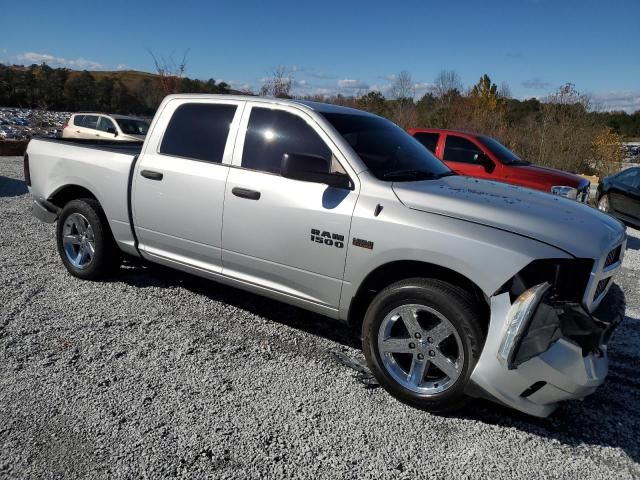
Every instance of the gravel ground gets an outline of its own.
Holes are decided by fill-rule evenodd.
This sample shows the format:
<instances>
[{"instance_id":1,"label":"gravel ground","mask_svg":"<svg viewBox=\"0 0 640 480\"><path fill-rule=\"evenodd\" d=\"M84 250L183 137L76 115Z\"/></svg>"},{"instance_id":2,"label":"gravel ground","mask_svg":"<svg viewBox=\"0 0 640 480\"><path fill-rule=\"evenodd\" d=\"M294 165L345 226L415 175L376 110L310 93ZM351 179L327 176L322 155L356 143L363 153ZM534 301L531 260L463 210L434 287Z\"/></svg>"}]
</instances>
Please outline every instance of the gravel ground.
<instances>
[{"instance_id":1,"label":"gravel ground","mask_svg":"<svg viewBox=\"0 0 640 480\"><path fill-rule=\"evenodd\" d=\"M627 317L614 336L610 350L610 374L606 384L584 402L567 402L548 419L535 419L481 400L453 418L431 415L400 404L346 363L364 361L357 343L343 325L317 315L181 273L142 265L125 265L112 281L88 282L72 278L61 265L55 249L53 226L40 223L28 215L30 200L23 182L21 158L0 156L0 478L131 478L135 477L298 478L640 478L640 333L640 231L628 230L631 236L619 282L628 297Z\"/></svg>"}]
</instances>

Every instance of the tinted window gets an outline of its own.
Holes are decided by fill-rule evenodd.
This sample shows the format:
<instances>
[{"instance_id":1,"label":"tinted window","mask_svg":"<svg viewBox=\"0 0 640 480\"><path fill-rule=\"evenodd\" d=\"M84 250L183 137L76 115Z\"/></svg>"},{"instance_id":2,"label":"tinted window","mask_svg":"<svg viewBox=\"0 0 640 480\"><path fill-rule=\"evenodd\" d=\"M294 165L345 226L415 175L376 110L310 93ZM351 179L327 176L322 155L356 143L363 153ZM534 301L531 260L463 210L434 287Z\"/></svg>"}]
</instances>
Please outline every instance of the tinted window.
<instances>
[{"instance_id":1,"label":"tinted window","mask_svg":"<svg viewBox=\"0 0 640 480\"><path fill-rule=\"evenodd\" d=\"M148 131L149 125L146 121L137 119L131 119L117 118L116 121L120 127L123 133L133 135L146 135Z\"/></svg>"},{"instance_id":2,"label":"tinted window","mask_svg":"<svg viewBox=\"0 0 640 480\"><path fill-rule=\"evenodd\" d=\"M636 169L630 169L622 172L618 177L618 181L624 185L636 188L640 188L640 170Z\"/></svg>"},{"instance_id":3,"label":"tinted window","mask_svg":"<svg viewBox=\"0 0 640 480\"><path fill-rule=\"evenodd\" d=\"M160 148L160 153L175 156L190 158L218 163L222 162L225 147L231 123L235 114L236 106L232 105L193 103L180 105L173 114L165 132Z\"/></svg>"},{"instance_id":4,"label":"tinted window","mask_svg":"<svg viewBox=\"0 0 640 480\"><path fill-rule=\"evenodd\" d=\"M415 139L401 128L389 121L380 117L366 115L333 113L323 113L323 115L351 146L367 167L377 178L390 181L407 181L439 177L452 174L451 170L426 149Z\"/></svg>"},{"instance_id":5,"label":"tinted window","mask_svg":"<svg viewBox=\"0 0 640 480\"><path fill-rule=\"evenodd\" d=\"M74 125L83 127L88 128L97 129L98 116L94 115L76 115L74 118Z\"/></svg>"},{"instance_id":6,"label":"tinted window","mask_svg":"<svg viewBox=\"0 0 640 480\"><path fill-rule=\"evenodd\" d=\"M496 140L490 137L480 136L479 141L497 157L503 164L512 165L525 165L530 163L521 159L514 153L506 147Z\"/></svg>"},{"instance_id":7,"label":"tinted window","mask_svg":"<svg viewBox=\"0 0 640 480\"><path fill-rule=\"evenodd\" d=\"M435 152L439 137L439 134L435 133L418 132L413 136L430 151L435 154Z\"/></svg>"},{"instance_id":8,"label":"tinted window","mask_svg":"<svg viewBox=\"0 0 640 480\"><path fill-rule=\"evenodd\" d=\"M459 162L473 164L479 164L478 159L479 154L483 152L473 143L465 138L448 135L446 139L444 153L443 157L445 161Z\"/></svg>"},{"instance_id":9,"label":"tinted window","mask_svg":"<svg viewBox=\"0 0 640 480\"><path fill-rule=\"evenodd\" d=\"M242 166L251 169L276 173L280 173L282 157L286 153L301 153L319 156L330 162L332 158L332 152L314 130L301 118L287 112L254 107L251 111L242 157Z\"/></svg>"},{"instance_id":10,"label":"tinted window","mask_svg":"<svg viewBox=\"0 0 640 480\"><path fill-rule=\"evenodd\" d=\"M110 128L114 133L116 130L115 126L111 120L105 117L100 117L100 119L98 123L98 130L105 131L103 132L108 132Z\"/></svg>"}]
</instances>

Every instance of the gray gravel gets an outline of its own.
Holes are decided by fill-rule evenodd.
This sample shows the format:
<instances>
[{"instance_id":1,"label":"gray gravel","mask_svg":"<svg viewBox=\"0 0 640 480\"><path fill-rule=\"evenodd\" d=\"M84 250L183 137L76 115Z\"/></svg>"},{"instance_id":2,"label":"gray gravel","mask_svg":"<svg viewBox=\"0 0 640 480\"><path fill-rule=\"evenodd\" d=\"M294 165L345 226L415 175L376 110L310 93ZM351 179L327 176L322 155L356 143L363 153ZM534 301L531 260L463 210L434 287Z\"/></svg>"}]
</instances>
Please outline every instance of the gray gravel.
<instances>
[{"instance_id":1,"label":"gray gravel","mask_svg":"<svg viewBox=\"0 0 640 480\"><path fill-rule=\"evenodd\" d=\"M565 403L550 419L539 420L478 400L462 414L449 418L416 411L399 403L344 363L365 361L356 342L342 324L285 305L181 273L143 265L127 264L110 282L84 282L68 275L56 255L53 226L39 223L28 214L29 200L22 178L21 158L0 157L0 478L128 478L139 477L294 478L640 478L640 323L640 232L632 230L620 283L627 295L628 315L611 342L611 372L605 385L585 401Z\"/></svg>"}]
</instances>

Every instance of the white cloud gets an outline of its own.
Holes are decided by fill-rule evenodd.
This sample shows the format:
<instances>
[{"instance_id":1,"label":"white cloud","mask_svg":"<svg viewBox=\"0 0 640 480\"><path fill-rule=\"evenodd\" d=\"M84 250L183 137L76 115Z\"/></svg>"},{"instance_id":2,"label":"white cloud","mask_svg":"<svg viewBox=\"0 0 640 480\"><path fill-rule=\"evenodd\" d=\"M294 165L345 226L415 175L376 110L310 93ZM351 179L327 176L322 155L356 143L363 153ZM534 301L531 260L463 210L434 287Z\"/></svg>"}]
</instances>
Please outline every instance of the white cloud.
<instances>
[{"instance_id":1,"label":"white cloud","mask_svg":"<svg viewBox=\"0 0 640 480\"><path fill-rule=\"evenodd\" d=\"M127 70L131 68L128 65L124 64L119 64L116 66L116 70Z\"/></svg>"},{"instance_id":2,"label":"white cloud","mask_svg":"<svg viewBox=\"0 0 640 480\"><path fill-rule=\"evenodd\" d=\"M612 92L598 93L591 94L592 99L596 106L600 107L604 110L623 110L630 113L640 110L640 91L610 91Z\"/></svg>"},{"instance_id":3,"label":"white cloud","mask_svg":"<svg viewBox=\"0 0 640 480\"><path fill-rule=\"evenodd\" d=\"M76 69L97 70L105 68L101 63L83 58L71 59L67 59L63 57L58 57L50 54L33 52L25 52L16 56L19 61L25 62L30 64L37 63L35 64L45 63L50 66L55 67L66 67Z\"/></svg>"},{"instance_id":4,"label":"white cloud","mask_svg":"<svg viewBox=\"0 0 640 480\"><path fill-rule=\"evenodd\" d=\"M522 82L522 84L525 88L541 90L549 88L551 85L550 83L542 80L538 77L536 77Z\"/></svg>"},{"instance_id":5,"label":"white cloud","mask_svg":"<svg viewBox=\"0 0 640 480\"><path fill-rule=\"evenodd\" d=\"M416 82L418 83L414 83L413 87L415 91L415 97L418 99L423 97L426 93L431 92L432 92L436 85L431 82Z\"/></svg>"},{"instance_id":6,"label":"white cloud","mask_svg":"<svg viewBox=\"0 0 640 480\"><path fill-rule=\"evenodd\" d=\"M361 80L351 79L341 79L337 81L339 88L348 89L368 89L369 85Z\"/></svg>"}]
</instances>

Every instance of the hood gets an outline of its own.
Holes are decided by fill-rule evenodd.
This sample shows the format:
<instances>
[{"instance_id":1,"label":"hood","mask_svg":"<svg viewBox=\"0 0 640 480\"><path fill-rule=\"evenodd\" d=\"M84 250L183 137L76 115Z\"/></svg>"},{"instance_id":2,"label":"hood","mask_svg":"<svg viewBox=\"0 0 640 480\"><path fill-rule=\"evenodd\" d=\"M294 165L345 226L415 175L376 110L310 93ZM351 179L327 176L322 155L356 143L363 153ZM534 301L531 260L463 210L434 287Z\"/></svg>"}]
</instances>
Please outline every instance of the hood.
<instances>
[{"instance_id":1,"label":"hood","mask_svg":"<svg viewBox=\"0 0 640 480\"><path fill-rule=\"evenodd\" d=\"M586 205L554 195L502 183L461 176L451 176L436 180L393 183L393 189L400 201L409 208L426 212L452 217L485 225L528 237L554 246L577 257L588 258L599 258L624 237L624 226L612 217Z\"/></svg>"},{"instance_id":2,"label":"hood","mask_svg":"<svg viewBox=\"0 0 640 480\"><path fill-rule=\"evenodd\" d=\"M511 179L530 180L537 184L544 181L548 186L550 191L550 186L568 186L576 188L582 183L588 182L584 179L577 175L554 169L531 164L527 165L509 165L509 171L507 178Z\"/></svg>"}]
</instances>

